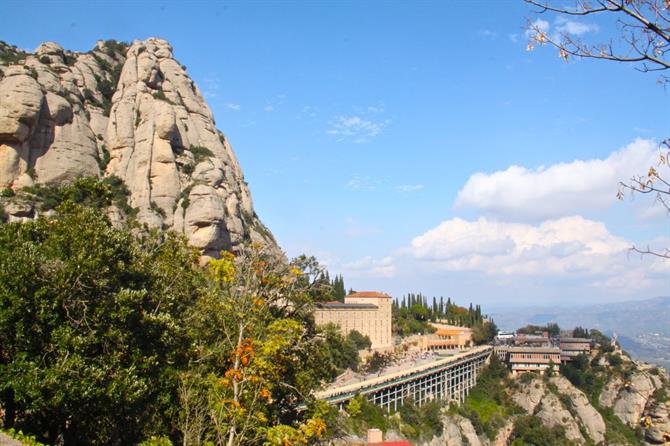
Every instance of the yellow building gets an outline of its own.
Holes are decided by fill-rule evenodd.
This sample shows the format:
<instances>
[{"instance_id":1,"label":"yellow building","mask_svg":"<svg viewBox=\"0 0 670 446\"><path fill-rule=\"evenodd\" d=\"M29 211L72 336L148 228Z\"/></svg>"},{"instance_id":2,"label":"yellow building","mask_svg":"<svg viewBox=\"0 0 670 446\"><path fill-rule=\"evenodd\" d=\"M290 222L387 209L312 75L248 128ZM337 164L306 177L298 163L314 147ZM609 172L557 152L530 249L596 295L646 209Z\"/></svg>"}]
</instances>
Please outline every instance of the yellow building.
<instances>
[{"instance_id":1,"label":"yellow building","mask_svg":"<svg viewBox=\"0 0 670 446\"><path fill-rule=\"evenodd\" d=\"M354 330L370 338L372 344L371 349L387 349L393 347L393 342L391 330L392 318L392 297L386 294L372 291L353 293L345 297L345 302L331 302L318 304L315 313L315 321L317 325L324 325L331 323L339 326L344 336Z\"/></svg>"},{"instance_id":2,"label":"yellow building","mask_svg":"<svg viewBox=\"0 0 670 446\"><path fill-rule=\"evenodd\" d=\"M472 328L441 324L434 323L433 326L437 329L434 333L429 335L423 336L421 342L421 350L453 350L458 351L466 349L473 345L472 334Z\"/></svg>"}]
</instances>

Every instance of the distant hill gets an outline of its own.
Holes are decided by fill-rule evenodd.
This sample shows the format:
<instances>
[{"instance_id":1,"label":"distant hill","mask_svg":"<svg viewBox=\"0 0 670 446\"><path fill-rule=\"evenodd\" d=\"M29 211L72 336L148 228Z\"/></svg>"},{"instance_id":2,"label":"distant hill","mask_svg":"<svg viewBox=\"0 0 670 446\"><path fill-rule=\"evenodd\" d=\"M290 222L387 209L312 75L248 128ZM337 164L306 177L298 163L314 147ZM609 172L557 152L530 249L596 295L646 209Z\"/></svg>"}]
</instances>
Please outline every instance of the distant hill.
<instances>
[{"instance_id":1,"label":"distant hill","mask_svg":"<svg viewBox=\"0 0 670 446\"><path fill-rule=\"evenodd\" d=\"M510 330L529 324L543 325L549 322L557 322L563 329L578 326L598 329L609 335L616 332L623 348L634 357L660 365L670 370L670 295L645 300L567 307L534 307L502 309L490 315L501 329Z\"/></svg>"}]
</instances>

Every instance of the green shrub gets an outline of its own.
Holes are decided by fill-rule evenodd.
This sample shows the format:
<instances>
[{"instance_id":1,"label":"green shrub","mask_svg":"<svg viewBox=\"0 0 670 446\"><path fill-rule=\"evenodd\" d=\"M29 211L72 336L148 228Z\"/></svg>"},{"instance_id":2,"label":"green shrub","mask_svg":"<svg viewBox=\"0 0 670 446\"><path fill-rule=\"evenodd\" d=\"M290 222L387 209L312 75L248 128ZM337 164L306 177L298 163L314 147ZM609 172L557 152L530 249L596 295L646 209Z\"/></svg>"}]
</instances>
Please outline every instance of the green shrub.
<instances>
[{"instance_id":1,"label":"green shrub","mask_svg":"<svg viewBox=\"0 0 670 446\"><path fill-rule=\"evenodd\" d=\"M349 416L353 431L357 433L362 434L370 428L376 428L386 432L390 426L385 412L379 407L367 401L364 396L358 395L351 400L346 407L346 411Z\"/></svg>"},{"instance_id":2,"label":"green shrub","mask_svg":"<svg viewBox=\"0 0 670 446\"><path fill-rule=\"evenodd\" d=\"M191 164L185 164L181 167L181 171L185 174L189 175L193 173L194 169L194 166Z\"/></svg>"},{"instance_id":3,"label":"green shrub","mask_svg":"<svg viewBox=\"0 0 670 446\"><path fill-rule=\"evenodd\" d=\"M152 201L150 203L150 209L157 214L164 218L166 217L166 213L165 212L162 208L158 206L156 202Z\"/></svg>"},{"instance_id":4,"label":"green shrub","mask_svg":"<svg viewBox=\"0 0 670 446\"><path fill-rule=\"evenodd\" d=\"M84 100L94 105L98 106L100 105L94 94L90 89L86 88L83 89L83 94Z\"/></svg>"},{"instance_id":5,"label":"green shrub","mask_svg":"<svg viewBox=\"0 0 670 446\"><path fill-rule=\"evenodd\" d=\"M653 392L652 396L656 401L660 402L664 402L668 401L670 397L669 396L665 388L658 388Z\"/></svg>"},{"instance_id":6,"label":"green shrub","mask_svg":"<svg viewBox=\"0 0 670 446\"><path fill-rule=\"evenodd\" d=\"M190 198L189 200L190 193L193 187L193 185L189 185L181 192L179 197L177 201L182 201L181 203L181 207L185 210L190 204Z\"/></svg>"},{"instance_id":7,"label":"green shrub","mask_svg":"<svg viewBox=\"0 0 670 446\"><path fill-rule=\"evenodd\" d=\"M98 157L98 163L100 170L104 172L111 158L110 154L105 145L103 144L101 147L102 157Z\"/></svg>"},{"instance_id":8,"label":"green shrub","mask_svg":"<svg viewBox=\"0 0 670 446\"><path fill-rule=\"evenodd\" d=\"M608 360L609 364L613 367L616 367L622 365L623 361L620 355L618 354L609 354L608 356Z\"/></svg>"},{"instance_id":9,"label":"green shrub","mask_svg":"<svg viewBox=\"0 0 670 446\"><path fill-rule=\"evenodd\" d=\"M201 146L197 146L191 145L189 149L193 155L196 163L198 163L210 157L214 157L214 153L209 149L205 147Z\"/></svg>"},{"instance_id":10,"label":"green shrub","mask_svg":"<svg viewBox=\"0 0 670 446\"><path fill-rule=\"evenodd\" d=\"M23 446L46 446L46 445L38 441L35 436L25 434L20 430L16 430L12 428L7 430L1 431L10 437L21 442Z\"/></svg>"},{"instance_id":11,"label":"green shrub","mask_svg":"<svg viewBox=\"0 0 670 446\"><path fill-rule=\"evenodd\" d=\"M519 378L518 378L520 383L524 384L528 384L534 380L537 376L535 373L531 372L523 372L525 373L521 374Z\"/></svg>"},{"instance_id":12,"label":"green shrub","mask_svg":"<svg viewBox=\"0 0 670 446\"><path fill-rule=\"evenodd\" d=\"M28 54L14 46L10 45L3 41L0 41L0 64L5 65L13 65L18 63L26 58L27 55Z\"/></svg>"},{"instance_id":13,"label":"green shrub","mask_svg":"<svg viewBox=\"0 0 670 446\"><path fill-rule=\"evenodd\" d=\"M173 446L172 442L169 438L162 436L159 437L153 436L148 439L142 442L137 446Z\"/></svg>"},{"instance_id":14,"label":"green shrub","mask_svg":"<svg viewBox=\"0 0 670 446\"><path fill-rule=\"evenodd\" d=\"M44 55L39 57L39 61L43 64L49 65L50 63L51 65L51 60L48 56Z\"/></svg>"},{"instance_id":15,"label":"green shrub","mask_svg":"<svg viewBox=\"0 0 670 446\"><path fill-rule=\"evenodd\" d=\"M643 445L642 440L641 432L633 429L624 423L616 416L611 408L598 408L606 424L605 441L606 444L623 444L635 446L635 445Z\"/></svg>"},{"instance_id":16,"label":"green shrub","mask_svg":"<svg viewBox=\"0 0 670 446\"><path fill-rule=\"evenodd\" d=\"M129 206L128 201L129 191L121 179L112 175L101 180L95 177L85 177L77 178L71 183L60 186L37 184L33 186L23 188L22 192L32 195L37 202L40 210L45 211L54 209L66 201L92 208L101 209L114 204L129 217L133 217L137 214L137 210Z\"/></svg>"},{"instance_id":17,"label":"green shrub","mask_svg":"<svg viewBox=\"0 0 670 446\"><path fill-rule=\"evenodd\" d=\"M8 187L0 191L0 197L7 198L15 196L15 193L13 189L9 187Z\"/></svg>"},{"instance_id":18,"label":"green shrub","mask_svg":"<svg viewBox=\"0 0 670 446\"><path fill-rule=\"evenodd\" d=\"M516 418L511 438L511 446L568 446L571 444L565 436L565 428L558 426L551 428L546 427L539 418L531 416L523 416Z\"/></svg>"},{"instance_id":19,"label":"green shrub","mask_svg":"<svg viewBox=\"0 0 670 446\"><path fill-rule=\"evenodd\" d=\"M362 334L356 330L353 330L347 334L347 339L355 345L358 350L362 350L365 349L370 348L372 344L370 338L366 335Z\"/></svg>"},{"instance_id":20,"label":"green shrub","mask_svg":"<svg viewBox=\"0 0 670 446\"><path fill-rule=\"evenodd\" d=\"M64 63L68 66L72 66L76 63L76 59L77 60L75 56L69 53L65 53L63 59L64 59Z\"/></svg>"},{"instance_id":21,"label":"green shrub","mask_svg":"<svg viewBox=\"0 0 670 446\"><path fill-rule=\"evenodd\" d=\"M119 42L115 40L111 39L107 40L103 43L105 49L105 53L111 57L116 57L116 52L123 56L126 54L129 44L125 42Z\"/></svg>"}]
</instances>

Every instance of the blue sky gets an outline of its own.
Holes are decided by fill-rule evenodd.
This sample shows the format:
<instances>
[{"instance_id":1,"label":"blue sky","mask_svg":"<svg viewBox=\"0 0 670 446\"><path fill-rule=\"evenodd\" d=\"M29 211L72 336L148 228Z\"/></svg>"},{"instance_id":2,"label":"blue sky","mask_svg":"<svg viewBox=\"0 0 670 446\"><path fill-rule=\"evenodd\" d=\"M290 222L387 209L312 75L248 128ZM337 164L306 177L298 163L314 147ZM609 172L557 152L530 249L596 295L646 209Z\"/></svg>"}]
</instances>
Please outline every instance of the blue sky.
<instances>
[{"instance_id":1,"label":"blue sky","mask_svg":"<svg viewBox=\"0 0 670 446\"><path fill-rule=\"evenodd\" d=\"M250 185L257 212L290 257L303 252L317 256L334 273L343 272L347 288L384 290L398 296L409 291L453 297L457 302L479 302L491 308L519 304L564 304L631 299L670 294L670 268L664 263L634 255L627 249L632 245L670 246L669 218L642 197L616 202L617 180L645 172L654 154L654 143L670 135L670 93L656 82L656 75L637 72L633 67L597 61L564 62L549 47L527 52L524 28L531 11L523 2L279 2L43 2L4 2L1 39L30 50L45 40L56 41L67 49L88 51L98 39L134 40L155 36L167 38L210 104L219 127L231 141ZM606 38L612 31L611 23L581 20L585 38ZM554 30L562 24L547 16L548 25Z\"/></svg>"}]
</instances>

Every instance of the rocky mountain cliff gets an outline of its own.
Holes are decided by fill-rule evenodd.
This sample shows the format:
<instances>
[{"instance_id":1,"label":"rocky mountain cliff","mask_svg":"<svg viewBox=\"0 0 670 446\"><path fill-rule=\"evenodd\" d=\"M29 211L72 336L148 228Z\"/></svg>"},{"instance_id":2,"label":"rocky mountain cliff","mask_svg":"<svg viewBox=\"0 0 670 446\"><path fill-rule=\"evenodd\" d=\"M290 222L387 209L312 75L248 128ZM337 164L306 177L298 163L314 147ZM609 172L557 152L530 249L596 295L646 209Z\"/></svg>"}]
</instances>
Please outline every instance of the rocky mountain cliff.
<instances>
[{"instance_id":1,"label":"rocky mountain cliff","mask_svg":"<svg viewBox=\"0 0 670 446\"><path fill-rule=\"evenodd\" d=\"M471 389L464 402L445 407L439 403L429 403L419 408L411 404L392 414L387 414L374 406L352 401L341 414L342 433L333 444L340 446L365 443L364 436L367 428L383 429L387 441L409 440L416 446L561 446L670 445L670 377L665 369L633 360L614 342L608 341L593 349L591 356L581 356L546 375L529 372L513 378L507 365L493 356L488 366L479 373L477 385Z\"/></svg>"},{"instance_id":2,"label":"rocky mountain cliff","mask_svg":"<svg viewBox=\"0 0 670 446\"><path fill-rule=\"evenodd\" d=\"M477 430L475 424L467 417L460 415L447 415L443 417L443 433L425 444L429 446L447 445L499 446L528 443L515 443L515 420L521 417L533 417L548 429L561 428L560 441L546 437L544 444L597 445L670 445L670 378L664 369L633 361L619 350L616 354L623 363L612 366L604 355L599 362L607 377L595 400L570 382L566 377L559 375L548 378L529 373L508 387L508 393L518 409L517 413L505 419L492 439Z\"/></svg>"},{"instance_id":3,"label":"rocky mountain cliff","mask_svg":"<svg viewBox=\"0 0 670 446\"><path fill-rule=\"evenodd\" d=\"M9 221L36 217L41 210L18 192L37 184L59 185L80 177L119 177L129 189L129 203L137 220L152 227L174 230L185 234L192 245L201 249L205 255L216 256L221 249L235 250L244 243L255 242L276 246L273 236L255 214L250 193L234 153L226 137L216 128L213 116L203 97L184 67L174 58L171 45L163 39L149 38L129 45L112 41L98 42L95 48L87 53L69 52L53 42L42 43L31 55L0 41L0 196ZM117 210L110 215L113 221L128 217Z\"/></svg>"}]
</instances>

